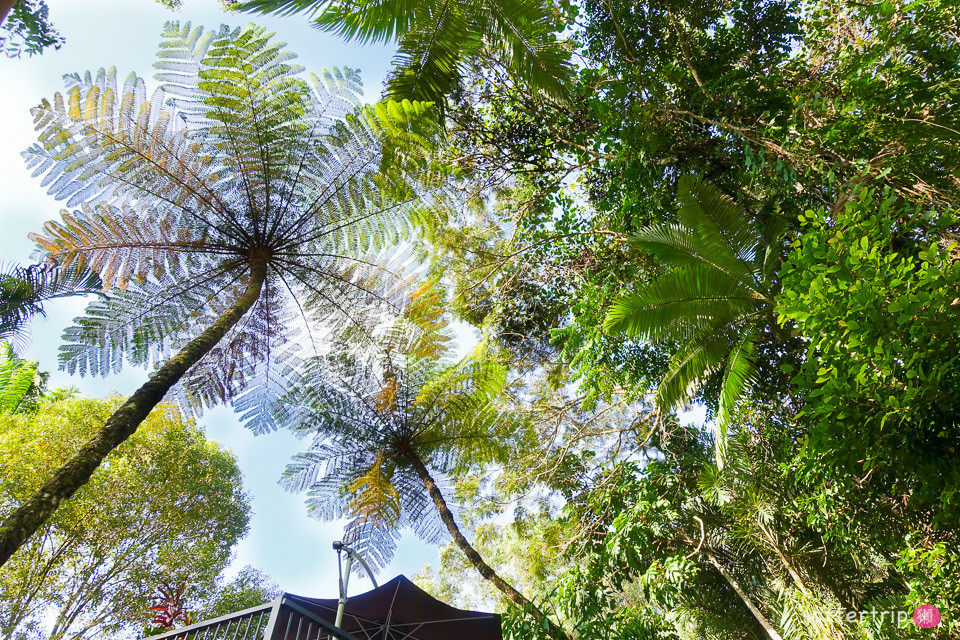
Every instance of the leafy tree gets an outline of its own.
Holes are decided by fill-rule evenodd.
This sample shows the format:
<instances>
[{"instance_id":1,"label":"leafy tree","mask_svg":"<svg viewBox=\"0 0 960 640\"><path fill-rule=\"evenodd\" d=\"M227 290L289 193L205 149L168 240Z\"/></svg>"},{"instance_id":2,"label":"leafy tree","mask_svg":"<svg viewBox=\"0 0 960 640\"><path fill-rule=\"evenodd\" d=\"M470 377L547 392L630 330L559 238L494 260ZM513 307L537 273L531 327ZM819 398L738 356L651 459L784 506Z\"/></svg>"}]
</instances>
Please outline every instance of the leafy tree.
<instances>
[{"instance_id":1,"label":"leafy tree","mask_svg":"<svg viewBox=\"0 0 960 640\"><path fill-rule=\"evenodd\" d=\"M748 414L738 413L730 435L728 464L721 469L709 459L710 440L694 430L673 428L653 440L656 447L642 464L631 462L613 468L579 502L568 506L568 513L582 529L571 568L561 582L560 601L591 637L632 637L634 625L671 630L678 638L864 638L860 630L837 612L897 608L890 596L903 597L905 586L878 549L865 540L856 550L825 540L808 522L799 500L808 487L781 474L780 457L797 448L784 425L771 423L772 412L767 409ZM887 628L873 638L902 637L901 630ZM617 624L608 636L602 635L610 624Z\"/></svg>"},{"instance_id":2,"label":"leafy tree","mask_svg":"<svg viewBox=\"0 0 960 640\"><path fill-rule=\"evenodd\" d=\"M4 273L0 271L0 338L7 339L11 338L16 339L24 334L26 325L29 319L37 315L44 316L44 302L55 298L101 292L101 282L98 276L87 269L72 267L65 268L36 265L26 267L14 266Z\"/></svg>"},{"instance_id":3,"label":"leafy tree","mask_svg":"<svg viewBox=\"0 0 960 640\"><path fill-rule=\"evenodd\" d=\"M382 351L365 359L333 355L312 361L295 389L280 406L282 422L305 434L316 434L309 451L299 455L288 468L284 482L291 490L310 491L310 511L324 519L351 517L346 534L354 546L379 567L390 561L401 528L409 527L426 541L439 542L445 529L473 567L518 607L526 610L554 636L565 637L564 633L544 612L495 572L464 536L437 480L470 462L489 460L497 453L496 439L506 428L490 399L503 382L501 368L476 356L454 363L447 361L440 296L425 284L394 330L390 332Z\"/></svg>"},{"instance_id":4,"label":"leafy tree","mask_svg":"<svg viewBox=\"0 0 960 640\"><path fill-rule=\"evenodd\" d=\"M912 587L908 603L922 604L925 596L950 609L958 599L956 542L960 521L960 473L955 454L960 444L957 415L960 392L955 348L960 290L960 264L957 260L955 234L958 219L952 210L940 212L904 200L893 191L864 187L836 209L809 211L803 216L804 232L782 271L784 287L776 302L781 319L794 322L809 342L807 358L794 372L793 384L804 394L801 417L809 430L803 456L793 464L796 473L817 489L804 497L809 514L829 536L852 545L868 537L895 555Z\"/></svg>"},{"instance_id":5,"label":"leafy tree","mask_svg":"<svg viewBox=\"0 0 960 640\"><path fill-rule=\"evenodd\" d=\"M462 0L451 2L433 0L417 3L368 1L360 2L330 2L318 0L244 0L234 5L241 11L282 14L309 13L315 27L343 36L348 41L396 43L398 47L394 70L386 89L391 97L430 101L443 108L447 97L459 89L466 70L481 57L481 52L487 47L495 49L511 73L535 88L556 97L562 97L573 70L566 50L557 40L556 32L562 28L552 3L539 0Z\"/></svg>"},{"instance_id":6,"label":"leafy tree","mask_svg":"<svg viewBox=\"0 0 960 640\"><path fill-rule=\"evenodd\" d=\"M162 405L149 415L140 430L113 453L110 464L101 466L69 502L59 509L0 571L0 622L3 637L36 637L63 639L97 638L127 630L138 632L146 621L147 598L163 580L188 583L192 594L212 593L219 576L231 559L231 548L246 531L250 511L241 484L241 474L232 455L205 439L201 431L169 405ZM47 476L78 450L123 401L118 396L103 400L76 398L42 400L35 412L0 416L0 459L4 460L0 483L0 505L6 509L28 497Z\"/></svg>"},{"instance_id":7,"label":"leafy tree","mask_svg":"<svg viewBox=\"0 0 960 640\"><path fill-rule=\"evenodd\" d=\"M196 621L206 620L226 615L269 602L282 593L280 587L268 576L262 572L248 565L242 568L234 578L225 582L221 582L211 596L199 607L198 612L195 616Z\"/></svg>"},{"instance_id":8,"label":"leafy tree","mask_svg":"<svg viewBox=\"0 0 960 640\"><path fill-rule=\"evenodd\" d=\"M512 367L562 389L573 378L588 397L579 410L627 387L639 398L656 387L683 339L650 345L597 329L621 292L652 287L675 264L648 251L630 250L626 240L640 229L662 229L677 222L678 176L699 174L749 212L755 236L785 223L793 255L781 275L772 272L754 311L765 317L753 356L759 384L737 404L745 412L764 402L787 443L772 444L758 475L774 489L755 490L753 465L742 466L740 446L722 471L703 461L674 467L675 483L658 487L668 501L679 484L699 511L672 502L623 519L624 531L669 509L644 535L612 535L582 553L585 560L610 557L569 582L583 589L566 610L579 612L604 599L645 604L678 584L656 571L643 583L636 573L619 585L603 578L634 565L633 549L654 565L692 553L698 540L696 514L717 546L716 558L782 636L787 612L797 621L835 601L900 610L925 601L953 606L957 582L953 436L953 314L956 224L946 212L957 205L956 87L960 49L954 36L960 3L812 2L719 2L586 0L575 33L583 63L568 108L556 108L484 69L474 72L465 95L450 106L451 162L485 200L464 224L437 232L438 253L457 271L460 317L492 333L515 357ZM734 627L730 637L748 637L749 610L712 562L701 552L690 612L714 616L705 629ZM609 492L598 494L584 525L596 521L615 529L616 500L654 501L653 492L611 474ZM638 614L613 606L601 609L584 635L601 638L618 624L641 638ZM583 510L598 476L573 474L571 486L550 485L551 496ZM719 408L722 372L698 381L699 398ZM542 486L504 487L477 503L518 501ZM844 578L834 587L812 558L803 561L801 548L824 550L828 570ZM547 466L565 443L544 427L540 457ZM850 637L905 637L907 629L843 629ZM858 204L864 185L887 193L897 205ZM789 498L774 504L772 526L759 518L770 510L770 494ZM680 611L657 601L653 613ZM801 578L795 581L772 541ZM746 336L731 330L728 345ZM586 526L567 537L582 541ZM678 537L675 515L686 523ZM682 577L684 564L669 569Z\"/></svg>"},{"instance_id":9,"label":"leafy tree","mask_svg":"<svg viewBox=\"0 0 960 640\"><path fill-rule=\"evenodd\" d=\"M357 73L337 71L302 79L290 53L258 27L204 33L202 28L167 23L157 65L161 87L148 100L144 81L133 73L120 85L114 69L66 77L68 90L34 109L40 142L25 153L28 163L51 184L53 194L82 209L46 226L47 236L32 236L51 259L66 268L88 266L115 292L109 300L93 303L66 335L62 361L68 372L99 373L120 370L125 360L138 365L163 364L109 419L100 432L4 521L0 530L0 562L4 562L87 479L112 449L129 437L153 407L179 382L181 406L194 408L233 399L256 429L272 428L265 411L268 398L284 385L301 344L316 352L327 329L376 321L356 308L361 302L384 303L397 280L378 266L377 248L394 243L408 227L408 214L416 202L405 175L416 168L425 146L424 106L407 102L359 108Z\"/></svg>"},{"instance_id":10,"label":"leafy tree","mask_svg":"<svg viewBox=\"0 0 960 640\"><path fill-rule=\"evenodd\" d=\"M44 0L1 0L0 5L0 46L7 57L19 57L24 53L31 55L42 53L45 48L52 46L58 50L65 41L49 20L49 9Z\"/></svg>"},{"instance_id":11,"label":"leafy tree","mask_svg":"<svg viewBox=\"0 0 960 640\"><path fill-rule=\"evenodd\" d=\"M615 302L608 314L605 327L666 345L679 344L669 360L667 373L657 387L656 402L666 411L686 405L715 373L721 375L717 402L718 456L721 461L726 431L736 403L743 399L758 382L757 350L761 339L777 340L772 300L778 288L776 279L783 253L782 227L776 225L759 233L754 222L730 199L711 186L686 176L679 182L679 224L650 226L631 237L631 244L652 255L657 262L671 269Z\"/></svg>"}]
</instances>

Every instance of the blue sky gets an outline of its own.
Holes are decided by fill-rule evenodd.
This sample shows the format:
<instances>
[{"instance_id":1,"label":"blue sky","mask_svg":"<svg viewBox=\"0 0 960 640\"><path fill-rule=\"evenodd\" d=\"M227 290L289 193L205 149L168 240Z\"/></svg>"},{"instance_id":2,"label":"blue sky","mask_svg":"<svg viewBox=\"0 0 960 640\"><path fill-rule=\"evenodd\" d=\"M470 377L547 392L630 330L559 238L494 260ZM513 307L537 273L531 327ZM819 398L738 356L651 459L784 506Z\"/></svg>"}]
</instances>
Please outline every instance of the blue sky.
<instances>
[{"instance_id":1,"label":"blue sky","mask_svg":"<svg viewBox=\"0 0 960 640\"><path fill-rule=\"evenodd\" d=\"M237 26L253 21L274 31L299 57L308 72L338 66L360 67L368 100L377 98L392 55L386 47L349 45L310 28L305 17L267 18L222 13L218 0L186 0L181 10L173 13L150 0L47 0L52 20L67 42L60 50L21 60L0 59L3 97L0 101L0 261L28 262L33 246L26 233L41 230L45 220L58 219L63 204L54 200L26 170L19 153L35 141L30 107L62 88L62 74L116 66L119 78L134 70L143 77L152 77L152 64L162 25L168 20L190 21L212 29L222 23ZM342 523L321 523L307 517L302 495L287 494L275 484L290 456L307 445L284 432L255 437L243 429L228 408L221 407L207 414L202 421L209 437L222 443L237 454L248 491L252 494L254 514L249 535L238 547L235 567L250 564L270 574L284 590L308 596L333 597L337 591L336 557L330 542L342 536ZM52 386L75 386L90 395L103 395L113 390L129 395L146 379L146 372L134 368L107 378L78 378L56 371L56 356L62 330L83 311L84 301L75 299L50 303L47 318L33 322L31 342L21 355L38 360L42 368L53 371ZM394 562L378 576L383 582L401 572L411 577L425 562L437 563L437 549L406 535L400 542ZM367 578L351 580L351 594L370 588Z\"/></svg>"}]
</instances>

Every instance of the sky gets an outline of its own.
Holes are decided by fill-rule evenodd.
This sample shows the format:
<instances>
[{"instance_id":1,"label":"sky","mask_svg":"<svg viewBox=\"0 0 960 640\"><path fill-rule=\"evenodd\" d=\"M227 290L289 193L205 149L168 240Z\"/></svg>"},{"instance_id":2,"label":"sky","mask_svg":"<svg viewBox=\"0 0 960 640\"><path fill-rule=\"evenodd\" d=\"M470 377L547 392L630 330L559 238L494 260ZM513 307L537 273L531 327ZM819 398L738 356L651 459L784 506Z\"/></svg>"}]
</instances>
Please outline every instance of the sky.
<instances>
[{"instance_id":1,"label":"sky","mask_svg":"<svg viewBox=\"0 0 960 640\"><path fill-rule=\"evenodd\" d=\"M214 29L223 23L238 27L253 21L275 32L300 58L308 73L342 65L360 69L367 100L377 99L393 53L383 46L354 46L310 28L305 15L276 18L222 13L219 0L186 0L179 11L170 11L150 0L47 0L51 20L67 41L61 49L19 60L0 57L0 220L0 263L27 263L35 247L26 234L41 231L44 221L58 218L63 204L50 197L26 169L19 152L36 142L30 108L63 88L62 75L116 65L119 79L134 71L146 78L152 77L152 66L162 26L170 19ZM288 494L276 484L290 456L308 446L284 431L255 437L243 428L228 407L219 407L200 419L208 436L233 451L244 474L245 486L252 499L253 514L248 535L238 546L232 571L249 564L272 576L284 591L312 597L337 597L336 555L330 544L341 537L343 523L322 523L307 517L303 495ZM55 371L61 333L84 308L83 299L65 299L47 304L47 318L34 320L29 344L20 350L20 356L37 360L42 369L52 371L51 386L74 386L87 395L101 396L113 391L129 395L146 379L145 371L131 368L106 378L82 378ZM438 550L407 533L399 543L393 563L378 574L381 583L401 572L410 577L426 563L438 564ZM365 577L351 578L351 595L367 590L371 585Z\"/></svg>"}]
</instances>

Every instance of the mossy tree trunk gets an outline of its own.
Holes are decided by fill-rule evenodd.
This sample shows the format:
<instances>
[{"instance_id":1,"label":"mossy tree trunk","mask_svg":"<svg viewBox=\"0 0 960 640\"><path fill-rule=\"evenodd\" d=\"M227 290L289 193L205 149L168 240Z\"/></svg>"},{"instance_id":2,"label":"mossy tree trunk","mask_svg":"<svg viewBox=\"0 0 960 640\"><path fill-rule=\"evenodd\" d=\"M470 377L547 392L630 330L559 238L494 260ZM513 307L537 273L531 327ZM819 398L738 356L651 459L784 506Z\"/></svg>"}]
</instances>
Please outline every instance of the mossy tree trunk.
<instances>
[{"instance_id":1,"label":"mossy tree trunk","mask_svg":"<svg viewBox=\"0 0 960 640\"><path fill-rule=\"evenodd\" d=\"M266 261L258 261L251 264L249 282L243 294L215 322L168 360L113 414L96 434L39 489L4 519L0 527L0 567L52 516L59 506L87 482L109 453L133 434L144 419L186 372L214 347L254 304L260 296L266 276Z\"/></svg>"}]
</instances>

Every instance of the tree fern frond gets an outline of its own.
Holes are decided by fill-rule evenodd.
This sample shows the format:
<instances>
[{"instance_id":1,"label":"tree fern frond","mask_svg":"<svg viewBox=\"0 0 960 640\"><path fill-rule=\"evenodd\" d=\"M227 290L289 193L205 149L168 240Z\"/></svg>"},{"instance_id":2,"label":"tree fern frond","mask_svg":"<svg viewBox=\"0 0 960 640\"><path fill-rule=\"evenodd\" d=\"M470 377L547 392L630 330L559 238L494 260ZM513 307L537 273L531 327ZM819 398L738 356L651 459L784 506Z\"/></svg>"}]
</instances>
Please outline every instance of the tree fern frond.
<instances>
[{"instance_id":1,"label":"tree fern frond","mask_svg":"<svg viewBox=\"0 0 960 640\"><path fill-rule=\"evenodd\" d=\"M393 469L381 450L368 470L345 487L345 491L351 496L348 509L358 520L376 527L393 528L399 523L401 514L400 495L392 483Z\"/></svg>"},{"instance_id":2,"label":"tree fern frond","mask_svg":"<svg viewBox=\"0 0 960 640\"><path fill-rule=\"evenodd\" d=\"M209 320L210 304L221 307L229 302L222 297L238 285L240 276L236 263L226 262L194 275L191 280L178 280L177 274L163 273L160 279L139 283L132 282L126 290L114 290L108 298L89 303L84 315L75 319L75 324L65 330L60 350L60 366L70 373L105 375L120 371L126 359L138 366L150 366L169 356L171 349Z\"/></svg>"},{"instance_id":3,"label":"tree fern frond","mask_svg":"<svg viewBox=\"0 0 960 640\"><path fill-rule=\"evenodd\" d=\"M102 201L130 192L149 193L171 202L189 206L217 195L197 177L204 172L203 155L190 148L186 125L165 110L166 94L159 89L147 101L142 79L130 74L123 95L116 95L110 87L81 84L72 87L66 96L55 94L53 103L44 101L32 111L41 142L24 153L29 167L35 168L34 175L47 174L41 184L49 187L49 194L67 201L67 206ZM192 164L183 158L197 158Z\"/></svg>"},{"instance_id":4,"label":"tree fern frond","mask_svg":"<svg viewBox=\"0 0 960 640\"><path fill-rule=\"evenodd\" d=\"M344 542L364 558L375 572L385 568L393 558L400 535L398 529L393 527L381 526L357 516L345 526ZM355 565L354 569L358 574L364 570Z\"/></svg>"},{"instance_id":5,"label":"tree fern frond","mask_svg":"<svg viewBox=\"0 0 960 640\"><path fill-rule=\"evenodd\" d=\"M154 77L172 97L169 103L176 106L188 123L201 122L204 116L203 93L199 88L200 78L199 73L210 46L215 39L221 39L227 36L229 29L226 25L221 25L218 31L205 31L202 26L192 27L191 23L166 22L162 34L162 39L154 67L157 71Z\"/></svg>"},{"instance_id":6,"label":"tree fern frond","mask_svg":"<svg viewBox=\"0 0 960 640\"><path fill-rule=\"evenodd\" d=\"M190 275L191 254L210 253L230 254L229 249L205 245L202 228L196 236L192 234L192 221L172 211L148 216L143 206L135 208L129 205L119 208L102 203L94 207L85 204L75 215L62 211L63 223L49 222L45 224L46 235L30 234L30 238L55 260L66 266L86 267L99 274L104 286L126 288L131 280L145 282L148 276L159 271Z\"/></svg>"}]
</instances>

